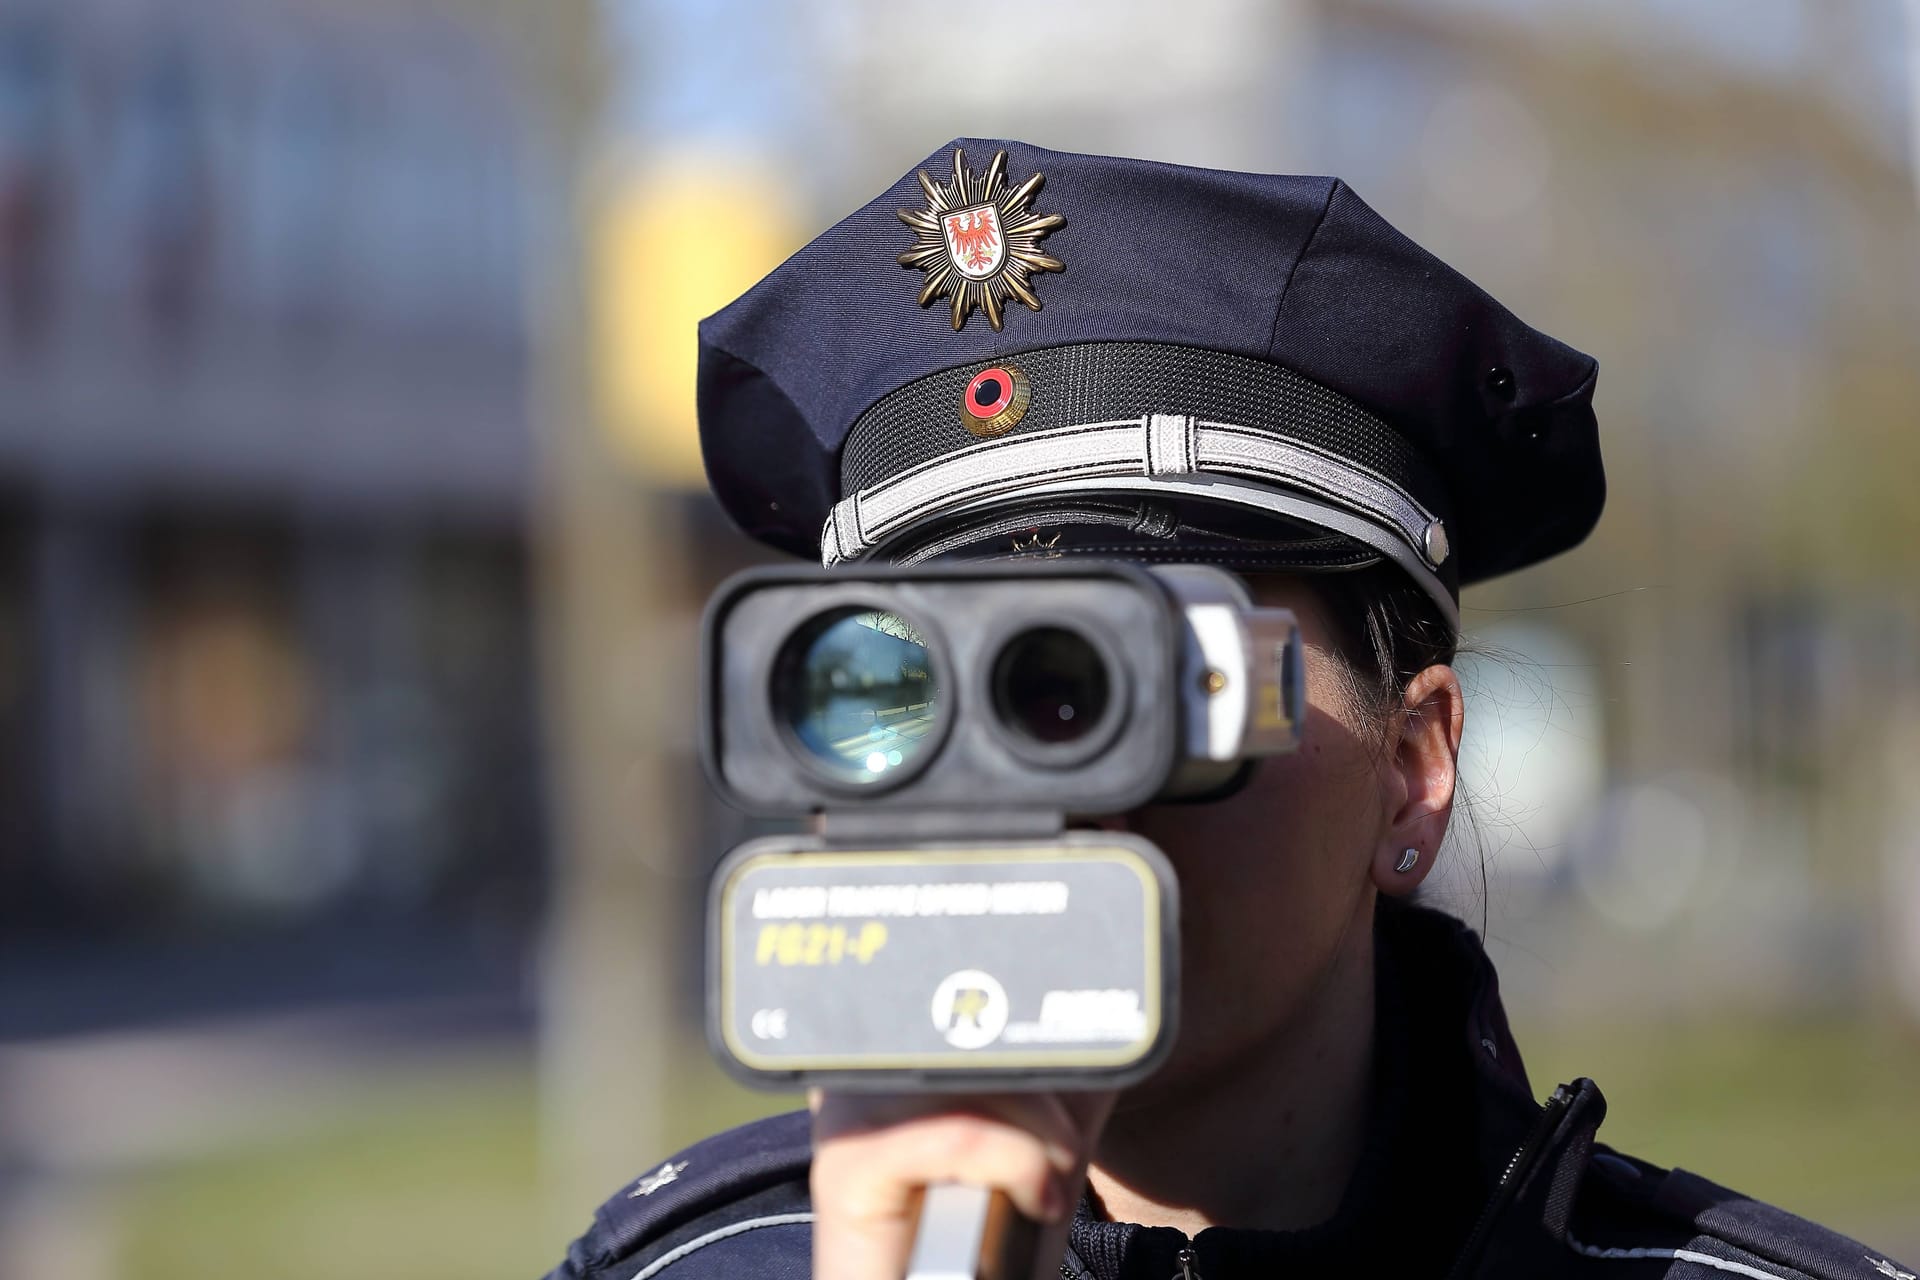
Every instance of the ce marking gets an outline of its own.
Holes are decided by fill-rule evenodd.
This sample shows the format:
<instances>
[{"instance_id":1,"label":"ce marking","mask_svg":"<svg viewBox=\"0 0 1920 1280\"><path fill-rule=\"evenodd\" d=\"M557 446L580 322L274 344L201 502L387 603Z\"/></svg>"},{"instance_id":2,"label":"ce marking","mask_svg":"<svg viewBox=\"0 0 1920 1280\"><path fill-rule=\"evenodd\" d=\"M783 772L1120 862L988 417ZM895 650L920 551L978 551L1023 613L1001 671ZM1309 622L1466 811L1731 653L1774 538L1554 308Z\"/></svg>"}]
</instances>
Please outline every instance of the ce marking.
<instances>
[{"instance_id":1,"label":"ce marking","mask_svg":"<svg viewBox=\"0 0 1920 1280\"><path fill-rule=\"evenodd\" d=\"M782 1008L767 1008L755 1011L750 1018L750 1029L755 1037L765 1040L782 1040L786 1038L788 1029L787 1020L787 1011Z\"/></svg>"}]
</instances>

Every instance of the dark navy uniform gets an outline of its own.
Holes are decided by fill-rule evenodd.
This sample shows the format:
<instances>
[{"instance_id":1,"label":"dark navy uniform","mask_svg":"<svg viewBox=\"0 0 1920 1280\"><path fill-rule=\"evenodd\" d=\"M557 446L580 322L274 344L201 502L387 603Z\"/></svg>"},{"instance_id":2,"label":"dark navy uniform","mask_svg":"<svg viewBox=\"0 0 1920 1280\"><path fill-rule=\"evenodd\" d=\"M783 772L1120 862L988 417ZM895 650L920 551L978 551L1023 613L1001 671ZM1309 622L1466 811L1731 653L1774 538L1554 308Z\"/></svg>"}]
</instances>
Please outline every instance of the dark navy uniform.
<instances>
[{"instance_id":1,"label":"dark navy uniform","mask_svg":"<svg viewBox=\"0 0 1920 1280\"><path fill-rule=\"evenodd\" d=\"M709 481L733 520L764 543L826 562L1087 555L1313 573L1395 564L1457 632L1459 587L1533 563L1578 543L1597 521L1605 495L1593 404L1595 361L1536 330L1393 228L1338 179L1228 173L960 139L810 244L700 329L699 408ZM1914 1280L1911 1267L1685 1172L1658 1169L1595 1142L1606 1104L1593 1081L1577 1080L1536 1103L1476 936L1450 917L1385 901L1376 924L1379 982L1373 1096L1362 1160L1333 1219L1305 1232L1177 1231L1104 1221L1082 1204L1064 1274L1109 1280L1328 1274L1482 1277L1803 1277ZM807 1276L810 1246L808 1118L796 1113L723 1134L664 1161L610 1200L553 1276L567 1280Z\"/></svg>"},{"instance_id":2,"label":"dark navy uniform","mask_svg":"<svg viewBox=\"0 0 1920 1280\"><path fill-rule=\"evenodd\" d=\"M1863 1245L1682 1170L1665 1170L1614 1152L1595 1140L1607 1106L1594 1081L1562 1085L1538 1105L1507 1025L1493 969L1469 929L1437 911L1388 904L1378 924L1381 982L1375 1103L1361 1166L1332 1222L1300 1233L1211 1228L1190 1239L1176 1230L1098 1221L1084 1202L1074 1224L1064 1275L1105 1280L1167 1280L1187 1272L1199 1280L1301 1275L1546 1278L1748 1280L1911 1280L1912 1270ZM810 1276L809 1117L798 1111L744 1126L684 1150L613 1197L548 1280L733 1280Z\"/></svg>"}]
</instances>

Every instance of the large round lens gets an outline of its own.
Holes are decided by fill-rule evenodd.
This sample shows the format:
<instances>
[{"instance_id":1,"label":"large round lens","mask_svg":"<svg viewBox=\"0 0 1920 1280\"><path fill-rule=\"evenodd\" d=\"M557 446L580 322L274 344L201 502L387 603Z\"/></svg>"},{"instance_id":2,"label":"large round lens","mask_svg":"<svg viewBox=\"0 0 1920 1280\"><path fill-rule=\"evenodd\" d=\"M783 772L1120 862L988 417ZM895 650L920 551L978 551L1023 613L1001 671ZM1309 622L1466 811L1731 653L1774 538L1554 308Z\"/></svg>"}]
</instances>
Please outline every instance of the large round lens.
<instances>
[{"instance_id":1,"label":"large round lens","mask_svg":"<svg viewBox=\"0 0 1920 1280\"><path fill-rule=\"evenodd\" d=\"M1027 737L1043 744L1073 743L1093 732L1105 716L1111 692L1106 662L1091 642L1077 632L1055 626L1022 631L1004 647L994 665L992 686L995 709L1002 722Z\"/></svg>"},{"instance_id":2,"label":"large round lens","mask_svg":"<svg viewBox=\"0 0 1920 1280\"><path fill-rule=\"evenodd\" d=\"M877 783L912 762L935 726L940 703L925 640L907 620L893 613L850 608L829 612L811 621L787 641L776 667L773 694L776 714L784 717L801 747L838 777L853 783Z\"/></svg>"}]
</instances>

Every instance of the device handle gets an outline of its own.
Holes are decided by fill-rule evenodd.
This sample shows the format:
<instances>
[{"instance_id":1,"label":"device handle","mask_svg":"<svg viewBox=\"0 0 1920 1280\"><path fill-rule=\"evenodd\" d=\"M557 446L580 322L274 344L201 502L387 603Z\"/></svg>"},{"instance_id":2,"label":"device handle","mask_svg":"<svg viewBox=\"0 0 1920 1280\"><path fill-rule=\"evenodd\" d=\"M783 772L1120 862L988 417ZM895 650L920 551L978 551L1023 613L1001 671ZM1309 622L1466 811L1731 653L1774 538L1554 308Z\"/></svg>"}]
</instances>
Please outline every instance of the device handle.
<instances>
[{"instance_id":1,"label":"device handle","mask_svg":"<svg viewBox=\"0 0 1920 1280\"><path fill-rule=\"evenodd\" d=\"M921 1205L906 1280L1030 1280L1040 1236L1038 1225L1020 1214L1004 1192L960 1183L937 1183L927 1187Z\"/></svg>"}]
</instances>

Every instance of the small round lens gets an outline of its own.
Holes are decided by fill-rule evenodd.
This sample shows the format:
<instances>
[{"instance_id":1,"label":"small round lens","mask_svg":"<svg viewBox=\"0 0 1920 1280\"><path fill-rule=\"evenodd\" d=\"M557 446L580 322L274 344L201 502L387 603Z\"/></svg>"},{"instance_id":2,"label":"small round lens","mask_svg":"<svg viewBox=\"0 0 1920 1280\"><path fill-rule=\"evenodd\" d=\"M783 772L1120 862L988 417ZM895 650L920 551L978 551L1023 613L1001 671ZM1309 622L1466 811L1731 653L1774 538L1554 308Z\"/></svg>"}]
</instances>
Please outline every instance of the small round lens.
<instances>
[{"instance_id":1,"label":"small round lens","mask_svg":"<svg viewBox=\"0 0 1920 1280\"><path fill-rule=\"evenodd\" d=\"M1079 633L1056 626L1024 631L1009 642L996 660L992 682L994 706L1002 722L1026 737L1043 744L1066 744L1088 737L1102 722L1110 699L1110 681L1106 663L1094 645Z\"/></svg>"},{"instance_id":2,"label":"small round lens","mask_svg":"<svg viewBox=\"0 0 1920 1280\"><path fill-rule=\"evenodd\" d=\"M775 671L773 694L776 714L783 717L806 752L842 780L863 784L881 782L913 761L936 723L939 703L926 643L912 625L895 613L844 608L824 614L797 631L785 644Z\"/></svg>"}]
</instances>

